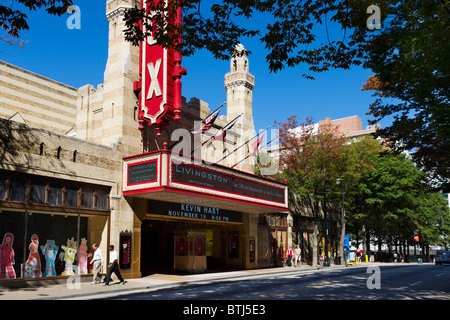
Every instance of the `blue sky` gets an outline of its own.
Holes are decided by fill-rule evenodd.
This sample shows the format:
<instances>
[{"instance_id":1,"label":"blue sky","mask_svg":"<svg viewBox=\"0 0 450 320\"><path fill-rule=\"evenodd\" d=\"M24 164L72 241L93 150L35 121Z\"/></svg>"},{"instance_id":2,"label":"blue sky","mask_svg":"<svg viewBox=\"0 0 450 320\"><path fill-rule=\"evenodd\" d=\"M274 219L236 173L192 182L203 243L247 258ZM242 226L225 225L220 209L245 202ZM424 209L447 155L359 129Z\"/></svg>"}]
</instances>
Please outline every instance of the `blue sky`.
<instances>
[{"instance_id":1,"label":"blue sky","mask_svg":"<svg viewBox=\"0 0 450 320\"><path fill-rule=\"evenodd\" d=\"M307 71L307 66L286 69L276 73L270 73L265 58L267 53L258 39L243 39L243 45L253 53L249 57L250 72L254 75L256 84L253 94L253 115L256 129L262 129L273 125L274 121L285 121L290 115L296 115L301 119L312 117L316 122L328 116L334 119L357 115L363 120L363 129L367 124L367 120L371 118L366 115L369 105L374 99L369 92L359 90L372 72L355 67L349 70L334 70L313 75L317 80L306 80L300 76ZM87 84L97 85L103 83L103 76L107 57L108 35L108 25L105 15L106 1L97 0L93 1L79 0L73 2L81 8L81 29L67 29L66 22L69 16L55 17L47 15L44 11L28 13L30 30L23 32L21 39L28 41L23 49L0 42L0 59L7 62L52 79L77 88ZM182 95L188 99L195 97L207 102L212 110L226 101L226 93L224 87L224 76L229 70L229 61L215 60L212 55L202 50L191 57L184 57L182 65L187 69L188 75L182 78L183 85ZM330 40L341 40L340 30L333 30ZM386 122L380 122L383 127L390 123Z\"/></svg>"}]
</instances>

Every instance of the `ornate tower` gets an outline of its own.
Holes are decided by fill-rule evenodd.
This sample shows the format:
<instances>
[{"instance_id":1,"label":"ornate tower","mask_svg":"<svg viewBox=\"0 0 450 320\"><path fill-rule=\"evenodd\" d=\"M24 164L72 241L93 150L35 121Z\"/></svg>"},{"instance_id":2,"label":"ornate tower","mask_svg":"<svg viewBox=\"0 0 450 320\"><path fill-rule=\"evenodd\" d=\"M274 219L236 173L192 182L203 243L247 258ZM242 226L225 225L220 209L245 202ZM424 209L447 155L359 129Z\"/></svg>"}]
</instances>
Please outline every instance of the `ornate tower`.
<instances>
[{"instance_id":1,"label":"ornate tower","mask_svg":"<svg viewBox=\"0 0 450 320\"><path fill-rule=\"evenodd\" d=\"M252 94L255 83L255 78L249 71L248 53L242 44L238 44L235 48L234 53L230 61L230 72L225 75L225 88L227 92L227 120L231 121L236 117L242 114L241 118L235 128L235 130L239 135L236 142L238 146L243 144L255 135L255 131L252 113ZM239 149L233 157L229 157L229 161L236 163L245 158L248 154L247 147ZM253 164L249 162L251 158L237 165L237 169L253 172Z\"/></svg>"},{"instance_id":2,"label":"ornate tower","mask_svg":"<svg viewBox=\"0 0 450 320\"><path fill-rule=\"evenodd\" d=\"M255 78L249 71L249 67L248 54L245 48L242 44L238 44L235 48L235 53L231 59L230 64L230 72L225 75L225 88L227 92L227 116L229 122L241 113L243 118L241 122L244 126L244 131L249 129L254 130L252 111L252 94L255 83Z\"/></svg>"}]
</instances>

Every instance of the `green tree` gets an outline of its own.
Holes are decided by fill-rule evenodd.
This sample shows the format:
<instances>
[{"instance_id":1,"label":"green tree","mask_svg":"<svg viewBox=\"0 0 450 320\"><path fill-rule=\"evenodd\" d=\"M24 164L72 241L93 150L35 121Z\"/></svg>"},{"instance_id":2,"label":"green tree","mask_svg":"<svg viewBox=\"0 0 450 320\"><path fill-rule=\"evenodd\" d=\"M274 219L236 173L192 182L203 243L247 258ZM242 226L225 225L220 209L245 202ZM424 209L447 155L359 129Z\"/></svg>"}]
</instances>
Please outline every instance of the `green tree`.
<instances>
[{"instance_id":1,"label":"green tree","mask_svg":"<svg viewBox=\"0 0 450 320\"><path fill-rule=\"evenodd\" d=\"M322 204L326 190L331 189L336 180L337 172L336 162L337 164L342 156L341 149L346 139L334 133L338 130L329 124L320 127L318 132L309 118L305 123L300 124L295 116L288 118L287 122L277 124L280 129L280 144L283 151L280 154L280 166L282 170L281 178L287 181L290 191L294 193L301 202L313 215L314 221L312 262L313 266L317 266L318 262L318 240L319 224L321 220L321 214Z\"/></svg>"},{"instance_id":2,"label":"green tree","mask_svg":"<svg viewBox=\"0 0 450 320\"><path fill-rule=\"evenodd\" d=\"M427 245L427 244L431 245L442 246L448 249L450 242L450 209L447 202L444 198L442 194L424 188L414 200L416 209L411 213L411 219L419 233L419 238L421 243Z\"/></svg>"},{"instance_id":3,"label":"green tree","mask_svg":"<svg viewBox=\"0 0 450 320\"><path fill-rule=\"evenodd\" d=\"M289 0L223 0L208 6L200 0L173 0L166 7L160 2L148 1L149 10L137 8L128 11L125 16L127 28L126 33L127 39L137 45L147 37L153 36L161 46L174 47L184 55L188 56L202 49L209 50L217 59L228 59L235 45L247 37L257 37L268 52L266 58L270 70L276 72L286 67L292 67L302 64L308 64L311 72L327 71L331 68L340 68L347 69L353 65L362 65L366 57L365 51L375 33L367 28L367 20L370 16L366 9L373 3L365 0L319 0L311 1ZM329 33L328 24L338 24L341 29L340 39L317 42L320 33ZM164 21L173 21L177 6L183 8L183 25L166 25ZM400 1L381 1L387 8L381 12L386 15L389 6L394 6ZM179 43L178 38L181 33L184 42ZM304 77L313 78L310 74Z\"/></svg>"},{"instance_id":4,"label":"green tree","mask_svg":"<svg viewBox=\"0 0 450 320\"><path fill-rule=\"evenodd\" d=\"M374 164L375 170L369 171L361 181L359 187L361 191L355 198L355 210L353 216L354 223L360 228L364 226L366 232L372 232L378 241L378 249L381 250L382 241L385 239L390 246L397 243L397 241L405 239L405 235L412 235L416 227L412 218L416 209L416 201L421 191L426 186L424 173L416 167L410 159L404 154L396 154L390 150L386 150L375 160ZM355 229L355 234L358 234L359 230ZM369 238L367 234L366 240Z\"/></svg>"},{"instance_id":5,"label":"green tree","mask_svg":"<svg viewBox=\"0 0 450 320\"><path fill-rule=\"evenodd\" d=\"M380 130L379 135L393 142L391 147L399 151L413 151L411 155L416 163L430 173L432 178L440 180L441 188L449 193L450 161L448 155L450 151L450 98L449 94L450 72L450 32L449 9L450 1L414 1L401 1L398 6L391 8L392 17L385 31L384 27L367 49L367 65L374 73L363 87L363 90L374 90L376 99L371 105L368 113L374 117L372 123L376 123L385 118L393 118L392 124Z\"/></svg>"},{"instance_id":6,"label":"green tree","mask_svg":"<svg viewBox=\"0 0 450 320\"><path fill-rule=\"evenodd\" d=\"M339 225L340 233L340 239L338 249L338 256L343 257L343 248L346 231L346 206L348 206L349 197L351 198L360 192L359 187L360 180L371 170L375 169L373 164L376 158L382 150L381 144L371 136L364 136L358 140L344 145L341 149L342 155L336 165L339 182L336 186L334 195L331 200L340 203Z\"/></svg>"}]
</instances>

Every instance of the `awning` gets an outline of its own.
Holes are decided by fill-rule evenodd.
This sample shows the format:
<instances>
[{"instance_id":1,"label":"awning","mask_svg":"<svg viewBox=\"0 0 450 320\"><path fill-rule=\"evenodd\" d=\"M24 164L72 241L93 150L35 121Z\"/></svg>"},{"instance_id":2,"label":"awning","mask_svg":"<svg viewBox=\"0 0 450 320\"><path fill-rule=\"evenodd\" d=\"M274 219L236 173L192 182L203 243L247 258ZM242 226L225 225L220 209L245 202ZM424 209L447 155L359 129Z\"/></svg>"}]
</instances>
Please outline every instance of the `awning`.
<instances>
[{"instance_id":1,"label":"awning","mask_svg":"<svg viewBox=\"0 0 450 320\"><path fill-rule=\"evenodd\" d=\"M173 153L169 150L162 150L123 158L123 195L129 197L138 197L147 199L212 207L250 213L288 213L288 189L286 184L216 164L210 164L200 160Z\"/></svg>"}]
</instances>

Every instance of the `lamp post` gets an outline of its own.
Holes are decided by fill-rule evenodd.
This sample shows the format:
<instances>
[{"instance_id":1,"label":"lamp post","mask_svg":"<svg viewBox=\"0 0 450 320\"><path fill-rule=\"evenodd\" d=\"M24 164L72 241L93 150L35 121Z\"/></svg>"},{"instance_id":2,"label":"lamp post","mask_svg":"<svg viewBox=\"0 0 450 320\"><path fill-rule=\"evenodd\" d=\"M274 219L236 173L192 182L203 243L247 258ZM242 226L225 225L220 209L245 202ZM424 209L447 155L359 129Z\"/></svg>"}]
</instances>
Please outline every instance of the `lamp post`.
<instances>
[{"instance_id":1,"label":"lamp post","mask_svg":"<svg viewBox=\"0 0 450 320\"><path fill-rule=\"evenodd\" d=\"M330 265L328 254L328 235L327 216L327 204L326 195L326 191L325 189L324 196L324 220L325 238L325 254L323 267L329 267Z\"/></svg>"},{"instance_id":2,"label":"lamp post","mask_svg":"<svg viewBox=\"0 0 450 320\"><path fill-rule=\"evenodd\" d=\"M325 239L325 254L323 267L329 267L330 265L330 263L328 255L328 233L327 214L327 203L326 194L326 190L325 188L324 195L324 219ZM336 184L339 185L341 180L339 178L336 179Z\"/></svg>"}]
</instances>

